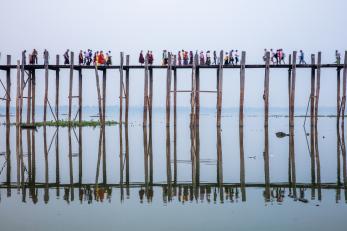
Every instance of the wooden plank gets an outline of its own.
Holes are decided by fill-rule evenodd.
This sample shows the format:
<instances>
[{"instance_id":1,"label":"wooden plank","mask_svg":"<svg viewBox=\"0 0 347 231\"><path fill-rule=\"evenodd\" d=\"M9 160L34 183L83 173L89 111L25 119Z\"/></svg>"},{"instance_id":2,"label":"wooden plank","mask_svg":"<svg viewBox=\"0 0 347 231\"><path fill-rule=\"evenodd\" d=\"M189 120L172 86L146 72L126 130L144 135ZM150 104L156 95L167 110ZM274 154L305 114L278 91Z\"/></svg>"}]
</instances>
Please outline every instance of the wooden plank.
<instances>
[{"instance_id":1,"label":"wooden plank","mask_svg":"<svg viewBox=\"0 0 347 231\"><path fill-rule=\"evenodd\" d=\"M239 114L239 126L243 126L244 107L244 98L245 80L245 68L246 52L244 51L242 51L241 58L240 76L240 97Z\"/></svg>"},{"instance_id":2,"label":"wooden plank","mask_svg":"<svg viewBox=\"0 0 347 231\"><path fill-rule=\"evenodd\" d=\"M60 70L58 67L56 70L56 87L55 104L55 112L57 121L59 121L59 96L60 80L60 75L59 77ZM56 65L59 66L59 60L60 62L59 58L60 59L59 55L56 55Z\"/></svg>"},{"instance_id":3,"label":"wooden plank","mask_svg":"<svg viewBox=\"0 0 347 231\"><path fill-rule=\"evenodd\" d=\"M45 88L44 93L45 91L44 96L44 115L43 122L44 126L46 126L47 116L47 111L48 95L48 80L49 82L48 77L48 53L45 53L44 57L45 63Z\"/></svg>"},{"instance_id":4,"label":"wooden plank","mask_svg":"<svg viewBox=\"0 0 347 231\"><path fill-rule=\"evenodd\" d=\"M6 124L10 124L10 110L11 92L11 71L12 70L8 69L6 71L6 93L7 91L6 98ZM11 65L11 55L7 55L7 64L8 66Z\"/></svg>"},{"instance_id":5,"label":"wooden plank","mask_svg":"<svg viewBox=\"0 0 347 231\"><path fill-rule=\"evenodd\" d=\"M269 78L270 66L269 68L270 62L270 52L267 52L266 55L265 75L264 82L264 92L263 96L264 102L264 126L267 127L268 125L268 121L269 103Z\"/></svg>"},{"instance_id":6,"label":"wooden plank","mask_svg":"<svg viewBox=\"0 0 347 231\"><path fill-rule=\"evenodd\" d=\"M222 101L222 92L223 74L223 62L224 52L222 49L220 52L220 60L218 68L217 77L218 78L217 83L217 92L218 90L217 99L217 127L221 126L221 119Z\"/></svg>"},{"instance_id":7,"label":"wooden plank","mask_svg":"<svg viewBox=\"0 0 347 231\"><path fill-rule=\"evenodd\" d=\"M73 82L73 76L74 66L73 68L74 62L74 52L71 52L70 55L70 71L69 88L69 104L68 108L69 106L68 113L68 121L71 122L72 106L72 98Z\"/></svg>"},{"instance_id":8,"label":"wooden plank","mask_svg":"<svg viewBox=\"0 0 347 231\"><path fill-rule=\"evenodd\" d=\"M290 103L290 123L289 121L290 127L294 127L294 111L295 95L296 71L296 62L297 52L295 51L293 51L293 58L292 69L291 86Z\"/></svg>"}]
</instances>

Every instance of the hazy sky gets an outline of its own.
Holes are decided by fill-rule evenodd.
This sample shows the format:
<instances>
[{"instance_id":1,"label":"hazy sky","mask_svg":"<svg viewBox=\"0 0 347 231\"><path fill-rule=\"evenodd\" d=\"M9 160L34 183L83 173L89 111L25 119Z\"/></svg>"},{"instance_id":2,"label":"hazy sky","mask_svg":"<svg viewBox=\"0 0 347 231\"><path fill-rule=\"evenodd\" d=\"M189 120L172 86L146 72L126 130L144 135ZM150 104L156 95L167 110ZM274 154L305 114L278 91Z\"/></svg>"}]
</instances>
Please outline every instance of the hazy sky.
<instances>
[{"instance_id":1,"label":"hazy sky","mask_svg":"<svg viewBox=\"0 0 347 231\"><path fill-rule=\"evenodd\" d=\"M264 47L271 48L282 48L288 53L295 49L304 49L308 61L310 53L323 52L323 62L334 62L334 49L347 50L347 31L344 27L347 20L347 2L343 0L292 0L288 1L272 0L174 0L170 1L158 0L129 0L125 1L105 0L10 0L0 0L0 24L1 34L0 39L1 63L4 63L4 54L13 54L13 62L20 57L21 50L36 48L41 52L46 47L50 52L52 63L56 54L62 54L67 47L77 52L81 49L112 50L115 64L119 62L119 52L123 51L131 55L131 62L136 63L139 50L153 50L155 57L159 57L162 49L177 50L181 49L202 50L238 49L247 51L247 63L260 63ZM287 106L287 70L270 72L270 105L275 106ZM262 106L263 70L258 71L248 70L246 74L246 97L245 102L247 106ZM224 91L223 102L224 106L237 106L239 90L239 70L228 71L224 75ZM336 78L336 70L322 71L322 79L321 106L335 106ZM132 90L131 104L136 105L143 105L143 71L131 72ZM300 71L298 72L297 99L297 106L306 106L309 89L309 71ZM97 105L95 79L91 71L84 83L84 105ZM161 106L165 104L164 96L165 72L157 71L155 75L155 106ZM108 104L112 105L118 102L118 70L109 74L108 87ZM206 71L202 76L202 89L211 90L215 87L215 71ZM179 87L186 89L190 87L190 72L179 73ZM210 106L215 105L215 95L202 96L202 104ZM179 98L180 105L188 105L189 100L188 95ZM67 104L67 89L62 89L62 104ZM42 90L38 91L38 100L42 95ZM38 88L43 87L43 83L38 82ZM55 96L53 89L49 97ZM0 77L4 78L4 73L0 73ZM37 104L42 104L39 99Z\"/></svg>"}]
</instances>

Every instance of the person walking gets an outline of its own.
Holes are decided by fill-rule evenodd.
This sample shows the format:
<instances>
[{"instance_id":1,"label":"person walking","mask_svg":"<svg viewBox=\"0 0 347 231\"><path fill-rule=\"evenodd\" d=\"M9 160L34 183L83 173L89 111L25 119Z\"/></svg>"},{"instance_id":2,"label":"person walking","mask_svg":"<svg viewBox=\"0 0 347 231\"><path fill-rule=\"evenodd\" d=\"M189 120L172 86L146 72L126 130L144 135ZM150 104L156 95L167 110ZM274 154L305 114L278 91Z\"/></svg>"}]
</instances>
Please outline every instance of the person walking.
<instances>
[{"instance_id":1,"label":"person walking","mask_svg":"<svg viewBox=\"0 0 347 231\"><path fill-rule=\"evenodd\" d=\"M204 65L205 64L205 60L204 53L202 50L200 53L200 57L199 55L200 59L200 65Z\"/></svg>"},{"instance_id":2,"label":"person walking","mask_svg":"<svg viewBox=\"0 0 347 231\"><path fill-rule=\"evenodd\" d=\"M192 65L193 63L194 58L193 51L190 51L189 54L189 64Z\"/></svg>"},{"instance_id":3,"label":"person walking","mask_svg":"<svg viewBox=\"0 0 347 231\"><path fill-rule=\"evenodd\" d=\"M275 57L275 53L274 53L273 49L270 49L270 59L272 64L276 63L274 61Z\"/></svg>"},{"instance_id":4,"label":"person walking","mask_svg":"<svg viewBox=\"0 0 347 231\"><path fill-rule=\"evenodd\" d=\"M108 51L106 54L106 65L108 66L112 65L112 58L111 51Z\"/></svg>"},{"instance_id":5,"label":"person walking","mask_svg":"<svg viewBox=\"0 0 347 231\"><path fill-rule=\"evenodd\" d=\"M229 54L229 64L235 65L234 64L234 53L233 55L234 50L231 50Z\"/></svg>"},{"instance_id":6,"label":"person walking","mask_svg":"<svg viewBox=\"0 0 347 231\"><path fill-rule=\"evenodd\" d=\"M80 49L79 56L79 65L83 65L84 59L83 55L83 51L81 50Z\"/></svg>"},{"instance_id":7,"label":"person walking","mask_svg":"<svg viewBox=\"0 0 347 231\"><path fill-rule=\"evenodd\" d=\"M283 49L280 49L280 50L281 55L280 64L285 64L285 52L284 54Z\"/></svg>"},{"instance_id":8,"label":"person walking","mask_svg":"<svg viewBox=\"0 0 347 231\"><path fill-rule=\"evenodd\" d=\"M216 65L217 65L217 54L215 50L213 52L213 64Z\"/></svg>"},{"instance_id":9,"label":"person walking","mask_svg":"<svg viewBox=\"0 0 347 231\"><path fill-rule=\"evenodd\" d=\"M163 50L162 59L162 65L168 65L168 55L167 50Z\"/></svg>"},{"instance_id":10,"label":"person walking","mask_svg":"<svg viewBox=\"0 0 347 231\"><path fill-rule=\"evenodd\" d=\"M64 63L65 65L69 65L70 63L69 53L69 49L67 49L63 56L64 58Z\"/></svg>"},{"instance_id":11,"label":"person walking","mask_svg":"<svg viewBox=\"0 0 347 231\"><path fill-rule=\"evenodd\" d=\"M236 49L235 54L235 65L238 65L239 59L238 49L237 51Z\"/></svg>"},{"instance_id":12,"label":"person walking","mask_svg":"<svg viewBox=\"0 0 347 231\"><path fill-rule=\"evenodd\" d=\"M43 53L44 65L48 65L49 63L49 54L46 48Z\"/></svg>"},{"instance_id":13,"label":"person walking","mask_svg":"<svg viewBox=\"0 0 347 231\"><path fill-rule=\"evenodd\" d=\"M33 60L33 64L38 64L38 53L36 49L34 49L32 55Z\"/></svg>"},{"instance_id":14,"label":"person walking","mask_svg":"<svg viewBox=\"0 0 347 231\"><path fill-rule=\"evenodd\" d=\"M141 49L139 56L139 60L138 60L142 67L143 63L144 65L145 59L143 53L143 52Z\"/></svg>"},{"instance_id":15,"label":"person walking","mask_svg":"<svg viewBox=\"0 0 347 231\"><path fill-rule=\"evenodd\" d=\"M299 61L300 59L299 64L306 64L304 57L304 52L301 50L300 49L299 56Z\"/></svg>"},{"instance_id":16,"label":"person walking","mask_svg":"<svg viewBox=\"0 0 347 231\"><path fill-rule=\"evenodd\" d=\"M177 56L178 60L178 64L180 67L182 63L181 60L182 62L181 51L178 52L178 58ZM183 50L182 49L182 51L183 51Z\"/></svg>"},{"instance_id":17,"label":"person walking","mask_svg":"<svg viewBox=\"0 0 347 231\"><path fill-rule=\"evenodd\" d=\"M229 54L227 51L224 57L224 65L228 65L229 63Z\"/></svg>"},{"instance_id":18,"label":"person walking","mask_svg":"<svg viewBox=\"0 0 347 231\"><path fill-rule=\"evenodd\" d=\"M148 61L149 65L153 65L154 60L153 53L152 51L149 51L148 57Z\"/></svg>"},{"instance_id":19,"label":"person walking","mask_svg":"<svg viewBox=\"0 0 347 231\"><path fill-rule=\"evenodd\" d=\"M206 53L206 63L207 65L211 65L211 57L209 49Z\"/></svg>"},{"instance_id":20,"label":"person walking","mask_svg":"<svg viewBox=\"0 0 347 231\"><path fill-rule=\"evenodd\" d=\"M184 65L188 65L188 51L183 51L183 63Z\"/></svg>"},{"instance_id":21,"label":"person walking","mask_svg":"<svg viewBox=\"0 0 347 231\"><path fill-rule=\"evenodd\" d=\"M341 62L341 56L339 52L338 51L337 49L335 52L335 60L336 58L335 62L336 64L340 64Z\"/></svg>"},{"instance_id":22,"label":"person walking","mask_svg":"<svg viewBox=\"0 0 347 231\"><path fill-rule=\"evenodd\" d=\"M264 50L263 61L266 62L267 56L266 58L267 53L267 49L265 48Z\"/></svg>"}]
</instances>

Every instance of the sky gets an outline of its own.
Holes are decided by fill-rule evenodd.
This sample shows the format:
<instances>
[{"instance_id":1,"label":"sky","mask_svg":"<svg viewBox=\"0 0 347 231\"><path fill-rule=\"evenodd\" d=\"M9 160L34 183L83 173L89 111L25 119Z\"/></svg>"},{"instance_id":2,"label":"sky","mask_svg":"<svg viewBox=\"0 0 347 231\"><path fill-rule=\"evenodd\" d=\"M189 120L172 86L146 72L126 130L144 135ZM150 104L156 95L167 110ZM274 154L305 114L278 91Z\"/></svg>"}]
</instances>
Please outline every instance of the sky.
<instances>
[{"instance_id":1,"label":"sky","mask_svg":"<svg viewBox=\"0 0 347 231\"><path fill-rule=\"evenodd\" d=\"M295 50L303 49L308 61L311 53L322 52L322 63L333 63L336 48L342 52L347 49L347 31L343 28L347 20L347 2L343 0L293 0L289 1L271 0L174 0L170 1L156 0L129 0L125 1L105 0L10 0L0 0L0 51L2 55L0 63L5 63L5 54L11 54L13 64L24 48L30 51L34 48L39 50L41 59L43 49L48 48L53 63L55 54L62 54L68 48L76 53L81 49L112 50L114 64L119 63L119 51L130 54L131 64L137 64L139 50L153 50L157 64L163 49L177 51L182 49L193 50L228 50L235 49L247 51L246 64L262 63L263 48L283 48L287 54ZM262 98L264 70L246 70L245 105L251 107L262 107L263 103ZM270 107L286 107L288 102L287 89L287 70L271 70L270 75ZM223 106L229 107L238 106L239 98L239 70L225 70L223 92ZM320 106L335 106L336 98L336 70L322 70L322 84ZM310 71L298 70L296 106L304 107L307 103L310 86ZM131 105L138 106L143 105L143 71L132 71L131 76ZM156 71L154 75L154 106L165 106L165 71ZM84 84L84 105L97 105L94 72L86 72ZM119 74L117 70L108 74L108 105L118 104ZM215 71L206 71L201 74L201 90L215 90ZM179 89L190 89L190 71L180 71L178 79ZM202 95L201 104L207 106L215 106L216 96L209 94ZM61 90L62 104L67 104L67 84L63 84ZM189 95L179 96L179 106L189 106ZM37 90L38 105L43 104L43 90ZM50 85L49 97L54 98L53 78ZM43 73L39 73L42 82L38 81L38 89L43 88ZM62 82L67 81L68 72L62 71ZM4 78L4 73L0 73L0 78ZM54 77L54 72L49 75Z\"/></svg>"}]
</instances>

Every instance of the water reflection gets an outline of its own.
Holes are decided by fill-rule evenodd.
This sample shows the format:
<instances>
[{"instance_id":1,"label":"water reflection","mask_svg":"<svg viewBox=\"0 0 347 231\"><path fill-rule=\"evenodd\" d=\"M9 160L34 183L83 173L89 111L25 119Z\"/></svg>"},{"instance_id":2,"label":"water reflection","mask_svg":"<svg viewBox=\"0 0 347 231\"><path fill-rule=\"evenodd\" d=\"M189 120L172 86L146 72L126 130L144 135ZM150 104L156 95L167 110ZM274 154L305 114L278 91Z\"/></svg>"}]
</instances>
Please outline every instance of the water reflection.
<instances>
[{"instance_id":1,"label":"water reflection","mask_svg":"<svg viewBox=\"0 0 347 231\"><path fill-rule=\"evenodd\" d=\"M216 162L215 171L216 177L214 182L210 183L201 180L201 168L203 164L200 155L201 148L200 139L199 110L192 113L189 129L190 135L190 158L191 178L189 182L179 181L178 151L177 132L177 126L165 128L166 141L165 154L165 182L154 182L154 174L155 162L153 158L153 130L152 123L142 127L143 143L143 182L130 181L129 125L127 123L117 127L119 131L119 150L107 150L106 145L106 130L104 126L97 128L98 137L97 158L94 167L83 168L83 161L88 157L84 155L83 142L83 128L66 128L67 132L68 167L62 172L61 161L61 150L62 146L60 136L63 128L57 128L52 132L43 126L43 143L35 143L38 133L34 130L23 130L16 127L16 145L15 157L11 152L11 131L10 126L6 126L6 160L1 174L6 174L5 180L0 186L0 191L6 191L6 197L12 197L15 191L20 194L23 202L30 200L35 204L42 200L44 203L61 198L70 204L78 198L81 203L108 202L117 197L122 202L131 198L138 198L139 203L151 203L157 198L161 198L164 203L176 201L183 203L192 202L224 203L229 202L247 202L247 191L252 188L261 188L263 192L261 196L266 204L275 202L280 204L287 200L305 203L316 200L322 201L322 190L334 190L336 194L335 199L337 203L341 200L341 191L347 203L347 166L344 130L337 128L336 133L337 161L336 183L323 183L321 179L321 170L317 127L314 123L309 133L305 136L310 138L310 148L309 152L311 170L307 170L311 176L311 183L297 183L297 164L295 154L295 134L294 127L290 127L288 139L288 182L282 183L273 183L270 178L271 161L269 135L269 127L264 125L264 140L263 163L264 178L263 182L251 183L246 181L246 159L244 145L244 127L239 125L239 182L225 182L225 169L223 172L223 155L222 132L221 127L216 127ZM43 181L38 182L36 178L37 161L43 159ZM114 171L119 171L119 183L110 183L115 179L108 180L109 167ZM108 156L114 155L116 152L119 170L114 170L114 165L108 161ZM84 182L84 175L95 171L95 182ZM43 153L38 160L36 148L41 149L43 145ZM61 176L68 174L68 181L62 183ZM78 153L73 153L73 147L78 147ZM171 143L171 130L173 130L173 140ZM12 174L16 174L16 179L12 179ZM55 174L53 182L51 176ZM55 197L50 196L55 193Z\"/></svg>"}]
</instances>

